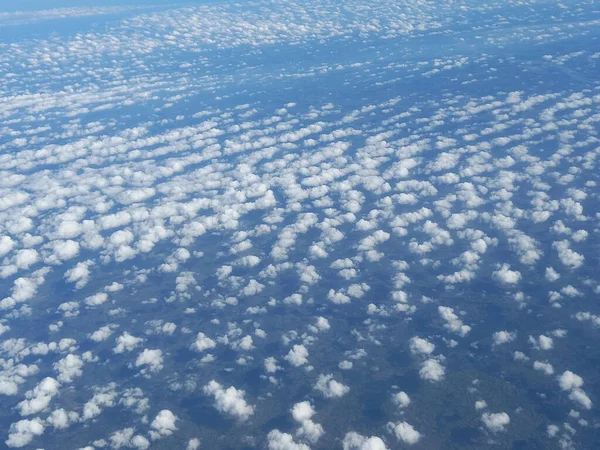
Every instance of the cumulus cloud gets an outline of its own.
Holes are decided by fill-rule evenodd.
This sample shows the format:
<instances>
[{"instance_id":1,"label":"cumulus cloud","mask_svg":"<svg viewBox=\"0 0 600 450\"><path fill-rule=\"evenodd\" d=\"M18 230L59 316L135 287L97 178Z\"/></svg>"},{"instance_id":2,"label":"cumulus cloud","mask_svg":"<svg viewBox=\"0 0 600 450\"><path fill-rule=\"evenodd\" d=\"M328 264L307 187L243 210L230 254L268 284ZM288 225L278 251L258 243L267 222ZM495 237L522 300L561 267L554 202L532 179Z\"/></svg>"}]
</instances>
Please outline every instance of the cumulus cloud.
<instances>
[{"instance_id":1,"label":"cumulus cloud","mask_svg":"<svg viewBox=\"0 0 600 450\"><path fill-rule=\"evenodd\" d=\"M584 381L580 376L568 370L558 377L559 384L562 390L570 390L580 388L583 386Z\"/></svg>"},{"instance_id":2,"label":"cumulus cloud","mask_svg":"<svg viewBox=\"0 0 600 450\"><path fill-rule=\"evenodd\" d=\"M493 333L492 337L494 346L495 345L499 345L511 342L516 338L516 333L503 330L504 331L500 331Z\"/></svg>"},{"instance_id":3,"label":"cumulus cloud","mask_svg":"<svg viewBox=\"0 0 600 450\"><path fill-rule=\"evenodd\" d=\"M142 342L143 342L143 338L138 338L132 335L127 332L125 332L115 340L117 344L113 351L116 354L124 353L125 352L129 352L133 350Z\"/></svg>"},{"instance_id":4,"label":"cumulus cloud","mask_svg":"<svg viewBox=\"0 0 600 450\"><path fill-rule=\"evenodd\" d=\"M83 372L84 361L78 356L73 354L69 354L54 364L54 370L58 372L58 380L63 383L69 383L73 381L73 378L81 376Z\"/></svg>"},{"instance_id":5,"label":"cumulus cloud","mask_svg":"<svg viewBox=\"0 0 600 450\"><path fill-rule=\"evenodd\" d=\"M343 440L343 450L386 450L388 449L384 441L380 438L376 436L366 437L361 435L353 431L346 434Z\"/></svg>"},{"instance_id":6,"label":"cumulus cloud","mask_svg":"<svg viewBox=\"0 0 600 450\"><path fill-rule=\"evenodd\" d=\"M50 377L46 377L32 390L26 392L25 395L26 399L22 401L17 405L21 416L24 416L36 414L46 409L49 405L53 397L58 394L60 385L58 381Z\"/></svg>"},{"instance_id":7,"label":"cumulus cloud","mask_svg":"<svg viewBox=\"0 0 600 450\"><path fill-rule=\"evenodd\" d=\"M107 325L102 327L90 334L89 337L92 340L96 342L101 342L107 339L114 333L113 328L111 325Z\"/></svg>"},{"instance_id":8,"label":"cumulus cloud","mask_svg":"<svg viewBox=\"0 0 600 450\"><path fill-rule=\"evenodd\" d=\"M504 412L498 413L490 413L486 412L482 414L481 419L488 430L495 433L505 431L505 427L510 423L510 418L508 414Z\"/></svg>"},{"instance_id":9,"label":"cumulus cloud","mask_svg":"<svg viewBox=\"0 0 600 450\"><path fill-rule=\"evenodd\" d=\"M216 348L216 342L200 331L197 335L196 339L191 346L194 351L202 352L208 349Z\"/></svg>"},{"instance_id":10,"label":"cumulus cloud","mask_svg":"<svg viewBox=\"0 0 600 450\"><path fill-rule=\"evenodd\" d=\"M504 264L497 270L493 272L493 277L500 282L506 284L517 284L521 280L521 276L520 272L516 271L510 270L510 266L508 264Z\"/></svg>"},{"instance_id":11,"label":"cumulus cloud","mask_svg":"<svg viewBox=\"0 0 600 450\"><path fill-rule=\"evenodd\" d=\"M135 363L135 367L146 366L152 372L157 372L163 369L163 352L159 349L145 349L137 356Z\"/></svg>"},{"instance_id":12,"label":"cumulus cloud","mask_svg":"<svg viewBox=\"0 0 600 450\"><path fill-rule=\"evenodd\" d=\"M421 435L413 426L406 422L401 422L394 424L388 424L393 431L397 439L401 441L403 444L410 445L416 444L420 439Z\"/></svg>"},{"instance_id":13,"label":"cumulus cloud","mask_svg":"<svg viewBox=\"0 0 600 450\"><path fill-rule=\"evenodd\" d=\"M45 428L42 420L38 418L35 418L31 420L21 420L15 423L11 424L9 431L8 439L5 442L8 447L13 447L18 448L26 446L32 441L35 436L39 436L43 434Z\"/></svg>"},{"instance_id":14,"label":"cumulus cloud","mask_svg":"<svg viewBox=\"0 0 600 450\"><path fill-rule=\"evenodd\" d=\"M293 436L287 433L283 433L278 430L273 430L267 435L268 447L269 450L310 450L310 447L307 445L302 443L298 443L294 440Z\"/></svg>"},{"instance_id":15,"label":"cumulus cloud","mask_svg":"<svg viewBox=\"0 0 600 450\"><path fill-rule=\"evenodd\" d=\"M246 402L245 398L245 393L243 390L239 390L232 386L226 389L220 384L214 380L213 380L203 387L204 394L211 395L214 399L214 405L217 410L222 413L230 416L240 421L247 421L254 413L254 407Z\"/></svg>"},{"instance_id":16,"label":"cumulus cloud","mask_svg":"<svg viewBox=\"0 0 600 450\"><path fill-rule=\"evenodd\" d=\"M438 306L438 312L442 319L446 322L444 326L449 330L463 337L467 335L470 332L471 328L470 326L464 324L454 312L453 308L442 306Z\"/></svg>"},{"instance_id":17,"label":"cumulus cloud","mask_svg":"<svg viewBox=\"0 0 600 450\"><path fill-rule=\"evenodd\" d=\"M435 349L435 345L425 339L415 336L410 339L409 347L411 352L416 355L420 354L423 355L428 355L432 353Z\"/></svg>"},{"instance_id":18,"label":"cumulus cloud","mask_svg":"<svg viewBox=\"0 0 600 450\"><path fill-rule=\"evenodd\" d=\"M308 355L309 355L308 351L304 345L294 345L292 348L284 358L291 364L296 367L298 367L308 363Z\"/></svg>"},{"instance_id":19,"label":"cumulus cloud","mask_svg":"<svg viewBox=\"0 0 600 450\"><path fill-rule=\"evenodd\" d=\"M445 369L438 359L431 358L424 361L419 372L420 377L424 380L435 382L442 380L445 374Z\"/></svg>"},{"instance_id":20,"label":"cumulus cloud","mask_svg":"<svg viewBox=\"0 0 600 450\"><path fill-rule=\"evenodd\" d=\"M150 425L151 429L155 432L151 436L155 439L162 436L168 436L172 434L177 430L176 424L177 418L170 410L164 409L159 412Z\"/></svg>"},{"instance_id":21,"label":"cumulus cloud","mask_svg":"<svg viewBox=\"0 0 600 450\"><path fill-rule=\"evenodd\" d=\"M406 392L402 391L392 395L392 402L400 408L405 408L409 405L411 401L410 398Z\"/></svg>"},{"instance_id":22,"label":"cumulus cloud","mask_svg":"<svg viewBox=\"0 0 600 450\"><path fill-rule=\"evenodd\" d=\"M327 398L338 398L344 395L349 392L350 388L342 383L334 380L332 374L320 374L314 387L314 389L319 391Z\"/></svg>"},{"instance_id":23,"label":"cumulus cloud","mask_svg":"<svg viewBox=\"0 0 600 450\"><path fill-rule=\"evenodd\" d=\"M315 412L314 407L307 401L296 403L293 407L291 411L293 419L301 425L296 432L296 436L311 443L316 443L324 433L323 427L319 424L316 423L311 420Z\"/></svg>"}]
</instances>

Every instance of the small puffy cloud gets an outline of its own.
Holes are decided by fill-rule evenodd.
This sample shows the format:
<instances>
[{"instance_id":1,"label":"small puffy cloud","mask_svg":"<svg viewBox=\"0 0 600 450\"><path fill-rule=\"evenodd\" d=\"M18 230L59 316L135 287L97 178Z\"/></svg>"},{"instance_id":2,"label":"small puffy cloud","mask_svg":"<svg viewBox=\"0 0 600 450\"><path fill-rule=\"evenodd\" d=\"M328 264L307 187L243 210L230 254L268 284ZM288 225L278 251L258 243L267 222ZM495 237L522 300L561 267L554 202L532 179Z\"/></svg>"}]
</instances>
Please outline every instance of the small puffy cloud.
<instances>
[{"instance_id":1,"label":"small puffy cloud","mask_svg":"<svg viewBox=\"0 0 600 450\"><path fill-rule=\"evenodd\" d=\"M319 391L327 398L337 398L341 397L347 393L351 389L349 387L333 379L333 375L331 374L325 375L321 374L318 378L314 388Z\"/></svg>"},{"instance_id":2,"label":"small puffy cloud","mask_svg":"<svg viewBox=\"0 0 600 450\"><path fill-rule=\"evenodd\" d=\"M486 401L482 400L479 400L475 402L475 409L478 410L484 409L488 406L487 405Z\"/></svg>"},{"instance_id":3,"label":"small puffy cloud","mask_svg":"<svg viewBox=\"0 0 600 450\"><path fill-rule=\"evenodd\" d=\"M572 269L576 269L582 266L585 259L584 256L574 251L570 247L570 242L566 240L562 240L553 243L552 245L557 251L559 258L564 265Z\"/></svg>"},{"instance_id":4,"label":"small puffy cloud","mask_svg":"<svg viewBox=\"0 0 600 450\"><path fill-rule=\"evenodd\" d=\"M246 421L250 416L254 414L254 407L248 404L245 399L245 393L243 390L239 390L232 386L226 389L223 389L222 385L213 380L203 387L204 394L210 395L214 397L214 405L217 410L222 413L230 416L240 421Z\"/></svg>"},{"instance_id":5,"label":"small puffy cloud","mask_svg":"<svg viewBox=\"0 0 600 450\"><path fill-rule=\"evenodd\" d=\"M420 439L421 435L413 426L406 422L398 422L400 423L390 425L397 439L401 441L405 444L410 445L416 444Z\"/></svg>"},{"instance_id":6,"label":"small puffy cloud","mask_svg":"<svg viewBox=\"0 0 600 450\"><path fill-rule=\"evenodd\" d=\"M198 450L200 447L200 440L197 438L193 438L189 440L187 445L186 450Z\"/></svg>"},{"instance_id":7,"label":"small puffy cloud","mask_svg":"<svg viewBox=\"0 0 600 450\"><path fill-rule=\"evenodd\" d=\"M148 449L150 445L148 439L141 435L135 435L135 429L130 427L114 432L110 437L111 448L118 449L123 447L136 448L134 449L144 450ZM157 437L158 433L152 430L150 433L152 437Z\"/></svg>"},{"instance_id":8,"label":"small puffy cloud","mask_svg":"<svg viewBox=\"0 0 600 450\"><path fill-rule=\"evenodd\" d=\"M61 241L55 241L52 246L53 248L55 258L61 261L71 259L79 254L80 246L78 242L71 240L63 240Z\"/></svg>"},{"instance_id":9,"label":"small puffy cloud","mask_svg":"<svg viewBox=\"0 0 600 450\"><path fill-rule=\"evenodd\" d=\"M377 436L365 437L353 431L346 434L343 441L343 450L388 450L388 449L383 440Z\"/></svg>"},{"instance_id":10,"label":"small puffy cloud","mask_svg":"<svg viewBox=\"0 0 600 450\"><path fill-rule=\"evenodd\" d=\"M508 414L504 412L498 413L488 413L486 412L482 414L481 419L488 430L489 430L495 433L498 432L505 431L505 427L510 423L510 418Z\"/></svg>"},{"instance_id":11,"label":"small puffy cloud","mask_svg":"<svg viewBox=\"0 0 600 450\"><path fill-rule=\"evenodd\" d=\"M322 317L318 317L316 321L315 328L316 326L317 330L321 332L329 330L331 327L328 320L326 318Z\"/></svg>"},{"instance_id":12,"label":"small puffy cloud","mask_svg":"<svg viewBox=\"0 0 600 450\"><path fill-rule=\"evenodd\" d=\"M154 438L161 436L166 436L170 435L177 430L176 424L177 418L170 410L164 409L159 412L150 425L151 429L159 436L153 435Z\"/></svg>"},{"instance_id":13,"label":"small puffy cloud","mask_svg":"<svg viewBox=\"0 0 600 450\"><path fill-rule=\"evenodd\" d=\"M78 421L79 417L78 413L73 411L68 413L65 409L61 408L60 409L54 410L51 414L46 420L47 424L57 429L65 429L69 427L74 422Z\"/></svg>"},{"instance_id":14,"label":"small puffy cloud","mask_svg":"<svg viewBox=\"0 0 600 450\"><path fill-rule=\"evenodd\" d=\"M269 450L310 450L310 447L307 445L302 443L298 443L294 440L293 436L287 433L283 433L276 429L273 430L267 435L268 447Z\"/></svg>"},{"instance_id":15,"label":"small puffy cloud","mask_svg":"<svg viewBox=\"0 0 600 450\"><path fill-rule=\"evenodd\" d=\"M421 379L433 382L436 382L442 380L445 374L445 368L436 358L431 358L424 361L419 372Z\"/></svg>"},{"instance_id":16,"label":"small puffy cloud","mask_svg":"<svg viewBox=\"0 0 600 450\"><path fill-rule=\"evenodd\" d=\"M25 393L26 399L22 401L17 405L21 416L25 416L39 413L48 407L52 398L58 394L60 384L54 378L46 377L33 389Z\"/></svg>"},{"instance_id":17,"label":"small puffy cloud","mask_svg":"<svg viewBox=\"0 0 600 450\"><path fill-rule=\"evenodd\" d=\"M11 251L16 245L15 241L9 236L4 235L0 237L0 258L3 257Z\"/></svg>"},{"instance_id":18,"label":"small puffy cloud","mask_svg":"<svg viewBox=\"0 0 600 450\"><path fill-rule=\"evenodd\" d=\"M576 388L570 392L569 397L570 399L585 409L591 409L593 404L591 400L585 392L582 389Z\"/></svg>"},{"instance_id":19,"label":"small puffy cloud","mask_svg":"<svg viewBox=\"0 0 600 450\"><path fill-rule=\"evenodd\" d=\"M535 361L533 364L534 369L543 372L547 375L553 375L554 373L554 369L552 365L550 363L546 362Z\"/></svg>"},{"instance_id":20,"label":"small puffy cloud","mask_svg":"<svg viewBox=\"0 0 600 450\"><path fill-rule=\"evenodd\" d=\"M298 367L308 363L308 357L309 353L304 345L294 345L292 348L284 358L291 364L296 367Z\"/></svg>"},{"instance_id":21,"label":"small puffy cloud","mask_svg":"<svg viewBox=\"0 0 600 450\"><path fill-rule=\"evenodd\" d=\"M110 324L105 326L101 327L100 328L89 335L89 338L95 342L101 342L107 339L113 334L113 328Z\"/></svg>"},{"instance_id":22,"label":"small puffy cloud","mask_svg":"<svg viewBox=\"0 0 600 450\"><path fill-rule=\"evenodd\" d=\"M77 263L75 267L66 271L64 277L67 282L71 283L75 283L76 289L80 289L84 287L89 281L90 271L89 269L93 264L92 260L88 260Z\"/></svg>"},{"instance_id":23,"label":"small puffy cloud","mask_svg":"<svg viewBox=\"0 0 600 450\"><path fill-rule=\"evenodd\" d=\"M242 294L245 296L252 296L257 294L261 292L265 287L266 286L262 284L253 279L249 281L249 282L242 290Z\"/></svg>"},{"instance_id":24,"label":"small puffy cloud","mask_svg":"<svg viewBox=\"0 0 600 450\"><path fill-rule=\"evenodd\" d=\"M315 412L313 406L307 401L303 401L294 405L291 411L293 417L295 421L300 422L311 419Z\"/></svg>"},{"instance_id":25,"label":"small puffy cloud","mask_svg":"<svg viewBox=\"0 0 600 450\"><path fill-rule=\"evenodd\" d=\"M216 342L210 338L200 331L197 335L196 340L192 343L191 348L196 351L202 352L208 349L216 348Z\"/></svg>"},{"instance_id":26,"label":"small puffy cloud","mask_svg":"<svg viewBox=\"0 0 600 450\"><path fill-rule=\"evenodd\" d=\"M548 266L545 270L545 276L546 280L552 282L557 280L560 278L560 274L553 268Z\"/></svg>"},{"instance_id":27,"label":"small puffy cloud","mask_svg":"<svg viewBox=\"0 0 600 450\"><path fill-rule=\"evenodd\" d=\"M277 360L273 357L268 357L264 359L264 364L265 370L269 373L274 373L278 371L278 370L282 368L277 364Z\"/></svg>"},{"instance_id":28,"label":"small puffy cloud","mask_svg":"<svg viewBox=\"0 0 600 450\"><path fill-rule=\"evenodd\" d=\"M435 345L425 339L415 336L410 339L410 343L409 345L411 353L415 355L421 354L422 355L428 355L432 353L435 349Z\"/></svg>"},{"instance_id":29,"label":"small puffy cloud","mask_svg":"<svg viewBox=\"0 0 600 450\"><path fill-rule=\"evenodd\" d=\"M84 404L82 415L81 417L83 421L93 419L100 415L103 407L111 407L115 404L114 400L117 395L112 386L99 389L89 401Z\"/></svg>"},{"instance_id":30,"label":"small puffy cloud","mask_svg":"<svg viewBox=\"0 0 600 450\"><path fill-rule=\"evenodd\" d=\"M158 349L144 349L138 356L135 362L136 367L144 366L148 367L150 371L155 372L160 371L163 367L163 355L162 350Z\"/></svg>"},{"instance_id":31,"label":"small puffy cloud","mask_svg":"<svg viewBox=\"0 0 600 450\"><path fill-rule=\"evenodd\" d=\"M559 384L562 390L568 390L580 388L584 383L583 379L578 375L568 370L567 370L558 378Z\"/></svg>"},{"instance_id":32,"label":"small puffy cloud","mask_svg":"<svg viewBox=\"0 0 600 450\"><path fill-rule=\"evenodd\" d=\"M529 336L529 341L533 346L535 348L541 350L549 350L553 348L554 344L554 342L552 338L544 335L540 335L537 339L532 336Z\"/></svg>"},{"instance_id":33,"label":"small puffy cloud","mask_svg":"<svg viewBox=\"0 0 600 450\"><path fill-rule=\"evenodd\" d=\"M58 380L63 383L69 383L73 381L73 378L81 376L83 373L82 367L83 369L84 364L83 360L78 356L73 354L69 354L54 364L54 370L59 373Z\"/></svg>"},{"instance_id":34,"label":"small puffy cloud","mask_svg":"<svg viewBox=\"0 0 600 450\"><path fill-rule=\"evenodd\" d=\"M293 417L295 421L300 423L300 427L297 431L295 435L301 438L307 440L312 443L316 443L324 432L323 427L319 424L314 423L311 419L315 413L314 409L309 401L304 401L294 405L291 411Z\"/></svg>"},{"instance_id":35,"label":"small puffy cloud","mask_svg":"<svg viewBox=\"0 0 600 450\"><path fill-rule=\"evenodd\" d=\"M296 436L302 439L311 443L316 443L324 433L322 425L314 422L311 420L304 420L299 427L296 432Z\"/></svg>"},{"instance_id":36,"label":"small puffy cloud","mask_svg":"<svg viewBox=\"0 0 600 450\"><path fill-rule=\"evenodd\" d=\"M328 293L327 297L332 303L337 304L345 304L350 303L351 299L349 296L340 291L335 291L334 289L330 289Z\"/></svg>"},{"instance_id":37,"label":"small puffy cloud","mask_svg":"<svg viewBox=\"0 0 600 450\"><path fill-rule=\"evenodd\" d=\"M406 392L402 391L392 395L392 400L394 404L400 408L405 408L409 405L411 401L410 398Z\"/></svg>"},{"instance_id":38,"label":"small puffy cloud","mask_svg":"<svg viewBox=\"0 0 600 450\"><path fill-rule=\"evenodd\" d=\"M108 296L109 295L104 292L100 292L92 295L85 298L84 302L89 306L98 306L104 303L108 300Z\"/></svg>"},{"instance_id":39,"label":"small puffy cloud","mask_svg":"<svg viewBox=\"0 0 600 450\"><path fill-rule=\"evenodd\" d=\"M11 424L8 438L5 442L8 447L19 448L28 445L33 439L36 436L42 435L45 428L42 420L38 418L35 418L31 420L21 420L15 423Z\"/></svg>"},{"instance_id":40,"label":"small puffy cloud","mask_svg":"<svg viewBox=\"0 0 600 450\"><path fill-rule=\"evenodd\" d=\"M493 345L500 345L506 343L512 342L516 337L516 333L512 332L504 331L505 330L501 331L500 331L493 333L492 337L493 339Z\"/></svg>"},{"instance_id":41,"label":"small puffy cloud","mask_svg":"<svg viewBox=\"0 0 600 450\"><path fill-rule=\"evenodd\" d=\"M504 264L497 270L493 272L493 277L498 281L505 284L516 284L520 281L521 277L520 272L516 271L510 270L510 266L508 264Z\"/></svg>"},{"instance_id":42,"label":"small puffy cloud","mask_svg":"<svg viewBox=\"0 0 600 450\"><path fill-rule=\"evenodd\" d=\"M464 324L454 312L452 308L443 306L438 306L438 312L441 317L446 323L444 326L451 331L463 337L467 335L470 332L471 328L470 326Z\"/></svg>"},{"instance_id":43,"label":"small puffy cloud","mask_svg":"<svg viewBox=\"0 0 600 450\"><path fill-rule=\"evenodd\" d=\"M112 351L116 354L121 354L119 353L129 352L135 349L143 340L142 338L138 338L132 335L127 332L125 332L116 339L117 345Z\"/></svg>"}]
</instances>

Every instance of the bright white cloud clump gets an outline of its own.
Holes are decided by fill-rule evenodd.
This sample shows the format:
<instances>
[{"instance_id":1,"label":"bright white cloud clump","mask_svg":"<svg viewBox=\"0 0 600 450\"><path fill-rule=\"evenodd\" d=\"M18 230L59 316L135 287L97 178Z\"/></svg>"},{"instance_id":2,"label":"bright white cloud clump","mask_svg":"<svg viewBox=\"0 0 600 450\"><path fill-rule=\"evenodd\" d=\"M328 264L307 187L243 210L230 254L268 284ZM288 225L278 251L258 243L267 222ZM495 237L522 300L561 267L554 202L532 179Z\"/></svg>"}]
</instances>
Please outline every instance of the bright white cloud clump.
<instances>
[{"instance_id":1,"label":"bright white cloud clump","mask_svg":"<svg viewBox=\"0 0 600 450\"><path fill-rule=\"evenodd\" d=\"M230 416L240 421L247 421L254 413L254 407L246 402L245 398L245 391L236 389L234 386L225 389L216 381L213 380L203 387L204 393L213 397L214 399L214 405L217 410L222 413Z\"/></svg>"}]
</instances>

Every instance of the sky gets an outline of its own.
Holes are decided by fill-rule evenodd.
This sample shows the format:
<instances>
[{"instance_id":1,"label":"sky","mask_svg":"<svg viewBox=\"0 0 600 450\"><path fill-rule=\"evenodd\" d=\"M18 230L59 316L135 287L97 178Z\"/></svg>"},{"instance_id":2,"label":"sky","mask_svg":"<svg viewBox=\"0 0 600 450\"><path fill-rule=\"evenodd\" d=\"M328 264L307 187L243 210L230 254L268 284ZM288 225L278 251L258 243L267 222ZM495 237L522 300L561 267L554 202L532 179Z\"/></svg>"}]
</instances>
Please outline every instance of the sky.
<instances>
[{"instance_id":1,"label":"sky","mask_svg":"<svg viewBox=\"0 0 600 450\"><path fill-rule=\"evenodd\" d=\"M598 158L600 10L593 1L507 0L304 1L106 2L29 1L0 7L0 429L5 448L317 450L593 448L599 437L600 351L597 347L600 319Z\"/></svg>"}]
</instances>

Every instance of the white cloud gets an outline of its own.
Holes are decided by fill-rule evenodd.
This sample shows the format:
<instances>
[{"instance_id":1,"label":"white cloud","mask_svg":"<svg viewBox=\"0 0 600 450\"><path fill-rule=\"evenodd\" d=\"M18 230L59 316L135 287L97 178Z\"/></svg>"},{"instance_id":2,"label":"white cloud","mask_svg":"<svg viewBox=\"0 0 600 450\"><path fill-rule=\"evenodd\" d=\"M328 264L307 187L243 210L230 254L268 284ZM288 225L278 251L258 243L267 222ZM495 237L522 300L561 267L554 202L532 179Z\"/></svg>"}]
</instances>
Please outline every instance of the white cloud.
<instances>
[{"instance_id":1,"label":"white cloud","mask_svg":"<svg viewBox=\"0 0 600 450\"><path fill-rule=\"evenodd\" d=\"M451 331L463 337L467 335L470 332L471 328L470 326L464 324L454 312L452 308L443 306L438 306L438 312L442 319L446 322L445 327Z\"/></svg>"},{"instance_id":2,"label":"white cloud","mask_svg":"<svg viewBox=\"0 0 600 450\"><path fill-rule=\"evenodd\" d=\"M516 338L516 333L503 330L504 331L500 331L493 333L492 337L494 346L495 345L499 345L511 342Z\"/></svg>"},{"instance_id":3,"label":"white cloud","mask_svg":"<svg viewBox=\"0 0 600 450\"><path fill-rule=\"evenodd\" d=\"M109 325L107 325L102 327L90 334L89 337L92 340L96 342L101 342L107 339L113 334L113 326Z\"/></svg>"},{"instance_id":4,"label":"white cloud","mask_svg":"<svg viewBox=\"0 0 600 450\"><path fill-rule=\"evenodd\" d=\"M577 388L570 391L569 398L583 408L588 410L592 408L593 404L587 394L581 389Z\"/></svg>"},{"instance_id":5,"label":"white cloud","mask_svg":"<svg viewBox=\"0 0 600 450\"><path fill-rule=\"evenodd\" d=\"M504 412L498 413L488 413L486 412L482 414L481 419L488 430L489 430L495 433L498 432L505 431L505 427L510 423L510 418L508 414Z\"/></svg>"},{"instance_id":6,"label":"white cloud","mask_svg":"<svg viewBox=\"0 0 600 450\"><path fill-rule=\"evenodd\" d=\"M567 370L558 378L559 384L562 390L570 390L580 388L584 383L583 379L578 375L568 370Z\"/></svg>"},{"instance_id":7,"label":"white cloud","mask_svg":"<svg viewBox=\"0 0 600 450\"><path fill-rule=\"evenodd\" d=\"M310 450L310 447L308 445L301 443L297 443L291 434L283 433L278 430L272 430L267 437L269 450Z\"/></svg>"},{"instance_id":8,"label":"white cloud","mask_svg":"<svg viewBox=\"0 0 600 450\"><path fill-rule=\"evenodd\" d=\"M346 434L343 441L343 450L387 450L387 447L382 439L376 436L366 437L353 431Z\"/></svg>"},{"instance_id":9,"label":"white cloud","mask_svg":"<svg viewBox=\"0 0 600 450\"><path fill-rule=\"evenodd\" d=\"M295 421L300 422L311 419L315 412L313 406L307 401L303 401L294 405L291 411L293 417Z\"/></svg>"},{"instance_id":10,"label":"white cloud","mask_svg":"<svg viewBox=\"0 0 600 450\"><path fill-rule=\"evenodd\" d=\"M222 413L231 416L240 421L247 421L254 413L254 407L246 402L245 398L245 392L234 387L223 389L222 385L213 380L203 387L204 394L210 395L214 397L214 405L217 410Z\"/></svg>"},{"instance_id":11,"label":"white cloud","mask_svg":"<svg viewBox=\"0 0 600 450\"><path fill-rule=\"evenodd\" d=\"M548 336L543 335L539 335L537 339L532 336L529 336L529 341L533 346L535 348L539 350L549 350L553 348L554 346L554 342L552 338Z\"/></svg>"},{"instance_id":12,"label":"white cloud","mask_svg":"<svg viewBox=\"0 0 600 450\"><path fill-rule=\"evenodd\" d=\"M291 364L296 367L298 367L308 363L308 355L309 355L308 351L304 345L294 345L292 348L284 358Z\"/></svg>"},{"instance_id":13,"label":"white cloud","mask_svg":"<svg viewBox=\"0 0 600 450\"><path fill-rule=\"evenodd\" d=\"M32 441L35 436L39 436L43 434L45 428L42 421L38 417L31 420L21 420L15 423L11 424L8 438L5 442L8 447L14 447L18 448L26 446Z\"/></svg>"},{"instance_id":14,"label":"white cloud","mask_svg":"<svg viewBox=\"0 0 600 450\"><path fill-rule=\"evenodd\" d=\"M155 438L159 436L168 436L172 434L177 430L176 424L177 418L170 410L164 409L159 412L150 425L151 429L155 431L158 435L152 436Z\"/></svg>"},{"instance_id":15,"label":"white cloud","mask_svg":"<svg viewBox=\"0 0 600 450\"><path fill-rule=\"evenodd\" d=\"M415 444L419 441L421 436L419 432L415 430L413 426L406 422L401 422L394 424L390 424L397 439L401 441L407 445L411 445Z\"/></svg>"},{"instance_id":16,"label":"white cloud","mask_svg":"<svg viewBox=\"0 0 600 450\"><path fill-rule=\"evenodd\" d=\"M475 406L476 410L486 409L485 408L487 407L487 402L483 400L479 400L475 402Z\"/></svg>"},{"instance_id":17,"label":"white cloud","mask_svg":"<svg viewBox=\"0 0 600 450\"><path fill-rule=\"evenodd\" d=\"M24 416L36 414L46 409L49 405L52 398L58 394L60 385L56 380L50 377L46 377L32 390L26 392L25 395L26 399L20 402L18 406L21 416Z\"/></svg>"},{"instance_id":18,"label":"white cloud","mask_svg":"<svg viewBox=\"0 0 600 450\"><path fill-rule=\"evenodd\" d=\"M144 366L148 367L150 371L155 372L162 370L163 366L163 352L159 349L144 349L138 356L135 362L136 367Z\"/></svg>"},{"instance_id":19,"label":"white cloud","mask_svg":"<svg viewBox=\"0 0 600 450\"><path fill-rule=\"evenodd\" d=\"M554 369L552 365L550 363L546 362L535 361L533 364L534 369L540 371L544 372L547 375L553 375L554 373Z\"/></svg>"},{"instance_id":20,"label":"white cloud","mask_svg":"<svg viewBox=\"0 0 600 450\"><path fill-rule=\"evenodd\" d=\"M331 374L326 375L320 374L313 388L319 391L327 398L338 398L344 395L349 392L350 388L342 383L339 382L333 379L333 375Z\"/></svg>"},{"instance_id":21,"label":"white cloud","mask_svg":"<svg viewBox=\"0 0 600 450\"><path fill-rule=\"evenodd\" d=\"M119 353L129 352L133 350L142 342L143 342L143 338L138 338L132 335L127 332L125 332L116 339L117 345L112 351L116 354L121 354Z\"/></svg>"},{"instance_id":22,"label":"white cloud","mask_svg":"<svg viewBox=\"0 0 600 450\"><path fill-rule=\"evenodd\" d=\"M420 377L425 380L435 382L442 380L445 374L445 368L437 359L431 358L424 361L419 372Z\"/></svg>"},{"instance_id":23,"label":"white cloud","mask_svg":"<svg viewBox=\"0 0 600 450\"><path fill-rule=\"evenodd\" d=\"M497 280L505 284L517 284L521 280L521 276L520 272L516 271L510 270L510 266L508 264L504 264L497 270L493 273L493 277Z\"/></svg>"},{"instance_id":24,"label":"white cloud","mask_svg":"<svg viewBox=\"0 0 600 450\"><path fill-rule=\"evenodd\" d=\"M300 426L296 432L296 436L303 439L315 444L324 433L323 427L319 424L314 423L311 419L315 413L313 406L307 401L296 403L293 407L291 411L293 417L296 422L299 422Z\"/></svg>"},{"instance_id":25,"label":"white cloud","mask_svg":"<svg viewBox=\"0 0 600 450\"><path fill-rule=\"evenodd\" d=\"M404 408L408 407L411 402L410 398L406 392L402 391L399 392L392 395L392 402L400 408Z\"/></svg>"},{"instance_id":26,"label":"white cloud","mask_svg":"<svg viewBox=\"0 0 600 450\"><path fill-rule=\"evenodd\" d=\"M189 440L187 445L186 450L198 450L200 447L200 440L197 438L193 438Z\"/></svg>"},{"instance_id":27,"label":"white cloud","mask_svg":"<svg viewBox=\"0 0 600 450\"><path fill-rule=\"evenodd\" d=\"M202 352L208 349L216 348L216 342L210 338L200 331L192 345L192 349L197 351Z\"/></svg>"},{"instance_id":28,"label":"white cloud","mask_svg":"<svg viewBox=\"0 0 600 450\"><path fill-rule=\"evenodd\" d=\"M93 264L93 260L88 260L86 261L78 262L75 267L66 271L64 275L65 280L71 283L75 283L76 289L81 289L88 283L90 275L90 268Z\"/></svg>"},{"instance_id":29,"label":"white cloud","mask_svg":"<svg viewBox=\"0 0 600 450\"><path fill-rule=\"evenodd\" d=\"M54 370L59 373L58 380L63 383L71 383L75 377L79 377L83 374L83 370L84 363L80 357L76 355L70 354L54 364Z\"/></svg>"},{"instance_id":30,"label":"white cloud","mask_svg":"<svg viewBox=\"0 0 600 450\"><path fill-rule=\"evenodd\" d=\"M428 355L432 353L435 349L435 345L425 339L415 336L410 339L410 343L409 345L411 353L415 354Z\"/></svg>"}]
</instances>

